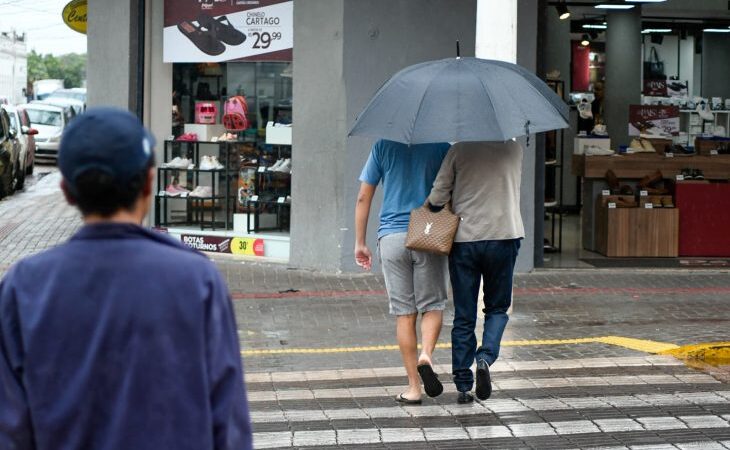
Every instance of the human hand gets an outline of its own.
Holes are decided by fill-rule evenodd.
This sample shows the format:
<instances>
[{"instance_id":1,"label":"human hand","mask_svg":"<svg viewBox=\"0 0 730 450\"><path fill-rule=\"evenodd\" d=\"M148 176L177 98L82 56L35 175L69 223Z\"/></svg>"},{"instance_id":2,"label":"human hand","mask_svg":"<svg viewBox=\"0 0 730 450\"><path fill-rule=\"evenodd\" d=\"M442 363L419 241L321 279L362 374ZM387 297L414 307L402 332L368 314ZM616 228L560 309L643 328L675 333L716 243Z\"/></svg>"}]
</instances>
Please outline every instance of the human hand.
<instances>
[{"instance_id":1,"label":"human hand","mask_svg":"<svg viewBox=\"0 0 730 450\"><path fill-rule=\"evenodd\" d=\"M367 246L364 245L360 246L355 246L355 260L357 265L368 271L371 270L372 262L372 255L370 251Z\"/></svg>"}]
</instances>

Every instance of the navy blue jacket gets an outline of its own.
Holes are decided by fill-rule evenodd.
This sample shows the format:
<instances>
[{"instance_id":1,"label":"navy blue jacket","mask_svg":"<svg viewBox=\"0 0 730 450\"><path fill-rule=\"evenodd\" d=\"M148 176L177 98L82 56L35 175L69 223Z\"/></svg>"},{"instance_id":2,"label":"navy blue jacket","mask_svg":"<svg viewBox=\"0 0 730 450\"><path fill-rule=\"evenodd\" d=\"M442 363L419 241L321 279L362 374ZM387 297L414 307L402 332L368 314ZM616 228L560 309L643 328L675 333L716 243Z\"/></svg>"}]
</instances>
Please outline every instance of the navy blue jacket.
<instances>
[{"instance_id":1,"label":"navy blue jacket","mask_svg":"<svg viewBox=\"0 0 730 450\"><path fill-rule=\"evenodd\" d=\"M231 300L219 272L207 258L162 235L134 225L102 224L84 226L68 243L17 263L0 283L0 450L239 450L252 448L252 438L237 331Z\"/></svg>"}]
</instances>

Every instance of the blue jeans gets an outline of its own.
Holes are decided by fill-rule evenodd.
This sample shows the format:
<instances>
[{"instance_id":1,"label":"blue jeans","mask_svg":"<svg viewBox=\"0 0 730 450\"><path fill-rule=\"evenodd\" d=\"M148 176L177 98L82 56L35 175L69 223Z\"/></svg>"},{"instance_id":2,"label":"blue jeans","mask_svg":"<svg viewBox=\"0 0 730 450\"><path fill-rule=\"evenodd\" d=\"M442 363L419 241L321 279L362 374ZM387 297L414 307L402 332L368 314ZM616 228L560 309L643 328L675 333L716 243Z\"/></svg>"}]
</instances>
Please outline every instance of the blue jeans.
<instances>
[{"instance_id":1,"label":"blue jeans","mask_svg":"<svg viewBox=\"0 0 730 450\"><path fill-rule=\"evenodd\" d=\"M475 378L470 368L476 359L484 359L490 366L497 359L504 330L508 321L507 311L511 304L514 267L520 245L520 239L509 239L454 243L449 258L450 275L454 299L455 314L451 336L452 342L452 369L456 386L459 391L471 391ZM475 332L480 281L484 277L484 306L485 320L481 346L477 350L477 342Z\"/></svg>"}]
</instances>

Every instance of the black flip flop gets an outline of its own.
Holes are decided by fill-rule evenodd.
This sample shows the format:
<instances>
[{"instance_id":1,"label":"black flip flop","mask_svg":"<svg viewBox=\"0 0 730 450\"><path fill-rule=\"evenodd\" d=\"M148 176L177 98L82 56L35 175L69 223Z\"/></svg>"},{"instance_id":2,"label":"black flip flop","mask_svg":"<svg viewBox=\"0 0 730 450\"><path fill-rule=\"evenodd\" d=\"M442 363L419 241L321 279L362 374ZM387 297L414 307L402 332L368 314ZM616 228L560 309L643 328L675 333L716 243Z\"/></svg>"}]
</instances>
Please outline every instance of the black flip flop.
<instances>
[{"instance_id":1,"label":"black flip flop","mask_svg":"<svg viewBox=\"0 0 730 450\"><path fill-rule=\"evenodd\" d=\"M417 369L420 376L424 385L424 389L426 393L429 397L436 397L440 395L443 391L443 385L439 380L437 375L430 364L422 364L417 366Z\"/></svg>"},{"instance_id":2,"label":"black flip flop","mask_svg":"<svg viewBox=\"0 0 730 450\"><path fill-rule=\"evenodd\" d=\"M197 20L200 25L213 32L217 38L226 44L234 46L242 44L246 39L246 35L234 27L227 18L226 16L222 16L217 19L205 13L201 13Z\"/></svg>"},{"instance_id":3,"label":"black flip flop","mask_svg":"<svg viewBox=\"0 0 730 450\"><path fill-rule=\"evenodd\" d=\"M214 35L208 31L203 31L201 27L195 26L192 22L184 21L177 25L180 32L184 35L203 52L212 56L216 56L225 52L226 48L220 41L216 39Z\"/></svg>"},{"instance_id":4,"label":"black flip flop","mask_svg":"<svg viewBox=\"0 0 730 450\"><path fill-rule=\"evenodd\" d=\"M418 405L422 404L422 400L420 399L415 400L409 399L403 396L403 393L399 393L395 398L396 401L407 405Z\"/></svg>"}]
</instances>

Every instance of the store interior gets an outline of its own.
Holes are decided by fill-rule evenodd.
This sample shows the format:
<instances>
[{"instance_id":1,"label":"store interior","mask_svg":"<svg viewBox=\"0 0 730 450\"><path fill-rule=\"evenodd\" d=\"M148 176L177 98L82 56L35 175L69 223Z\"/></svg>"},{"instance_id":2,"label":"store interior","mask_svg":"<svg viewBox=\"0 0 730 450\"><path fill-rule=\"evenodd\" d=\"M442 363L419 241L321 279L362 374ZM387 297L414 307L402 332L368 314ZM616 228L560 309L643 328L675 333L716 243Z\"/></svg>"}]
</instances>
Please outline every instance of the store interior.
<instances>
[{"instance_id":1,"label":"store interior","mask_svg":"<svg viewBox=\"0 0 730 450\"><path fill-rule=\"evenodd\" d=\"M173 64L172 133L165 142L163 161L158 164L158 190L155 200L156 226L183 239L206 239L197 246L232 245L230 252L286 260L289 255L289 228L292 199L291 187L292 79L292 62L228 62L224 63L177 63Z\"/></svg>"},{"instance_id":2,"label":"store interior","mask_svg":"<svg viewBox=\"0 0 730 450\"><path fill-rule=\"evenodd\" d=\"M543 268L626 267L714 267L730 265L730 168L730 14L726 1L667 1L623 2L551 1L545 14L544 80L571 105L570 128L545 135L544 188Z\"/></svg>"}]
</instances>

